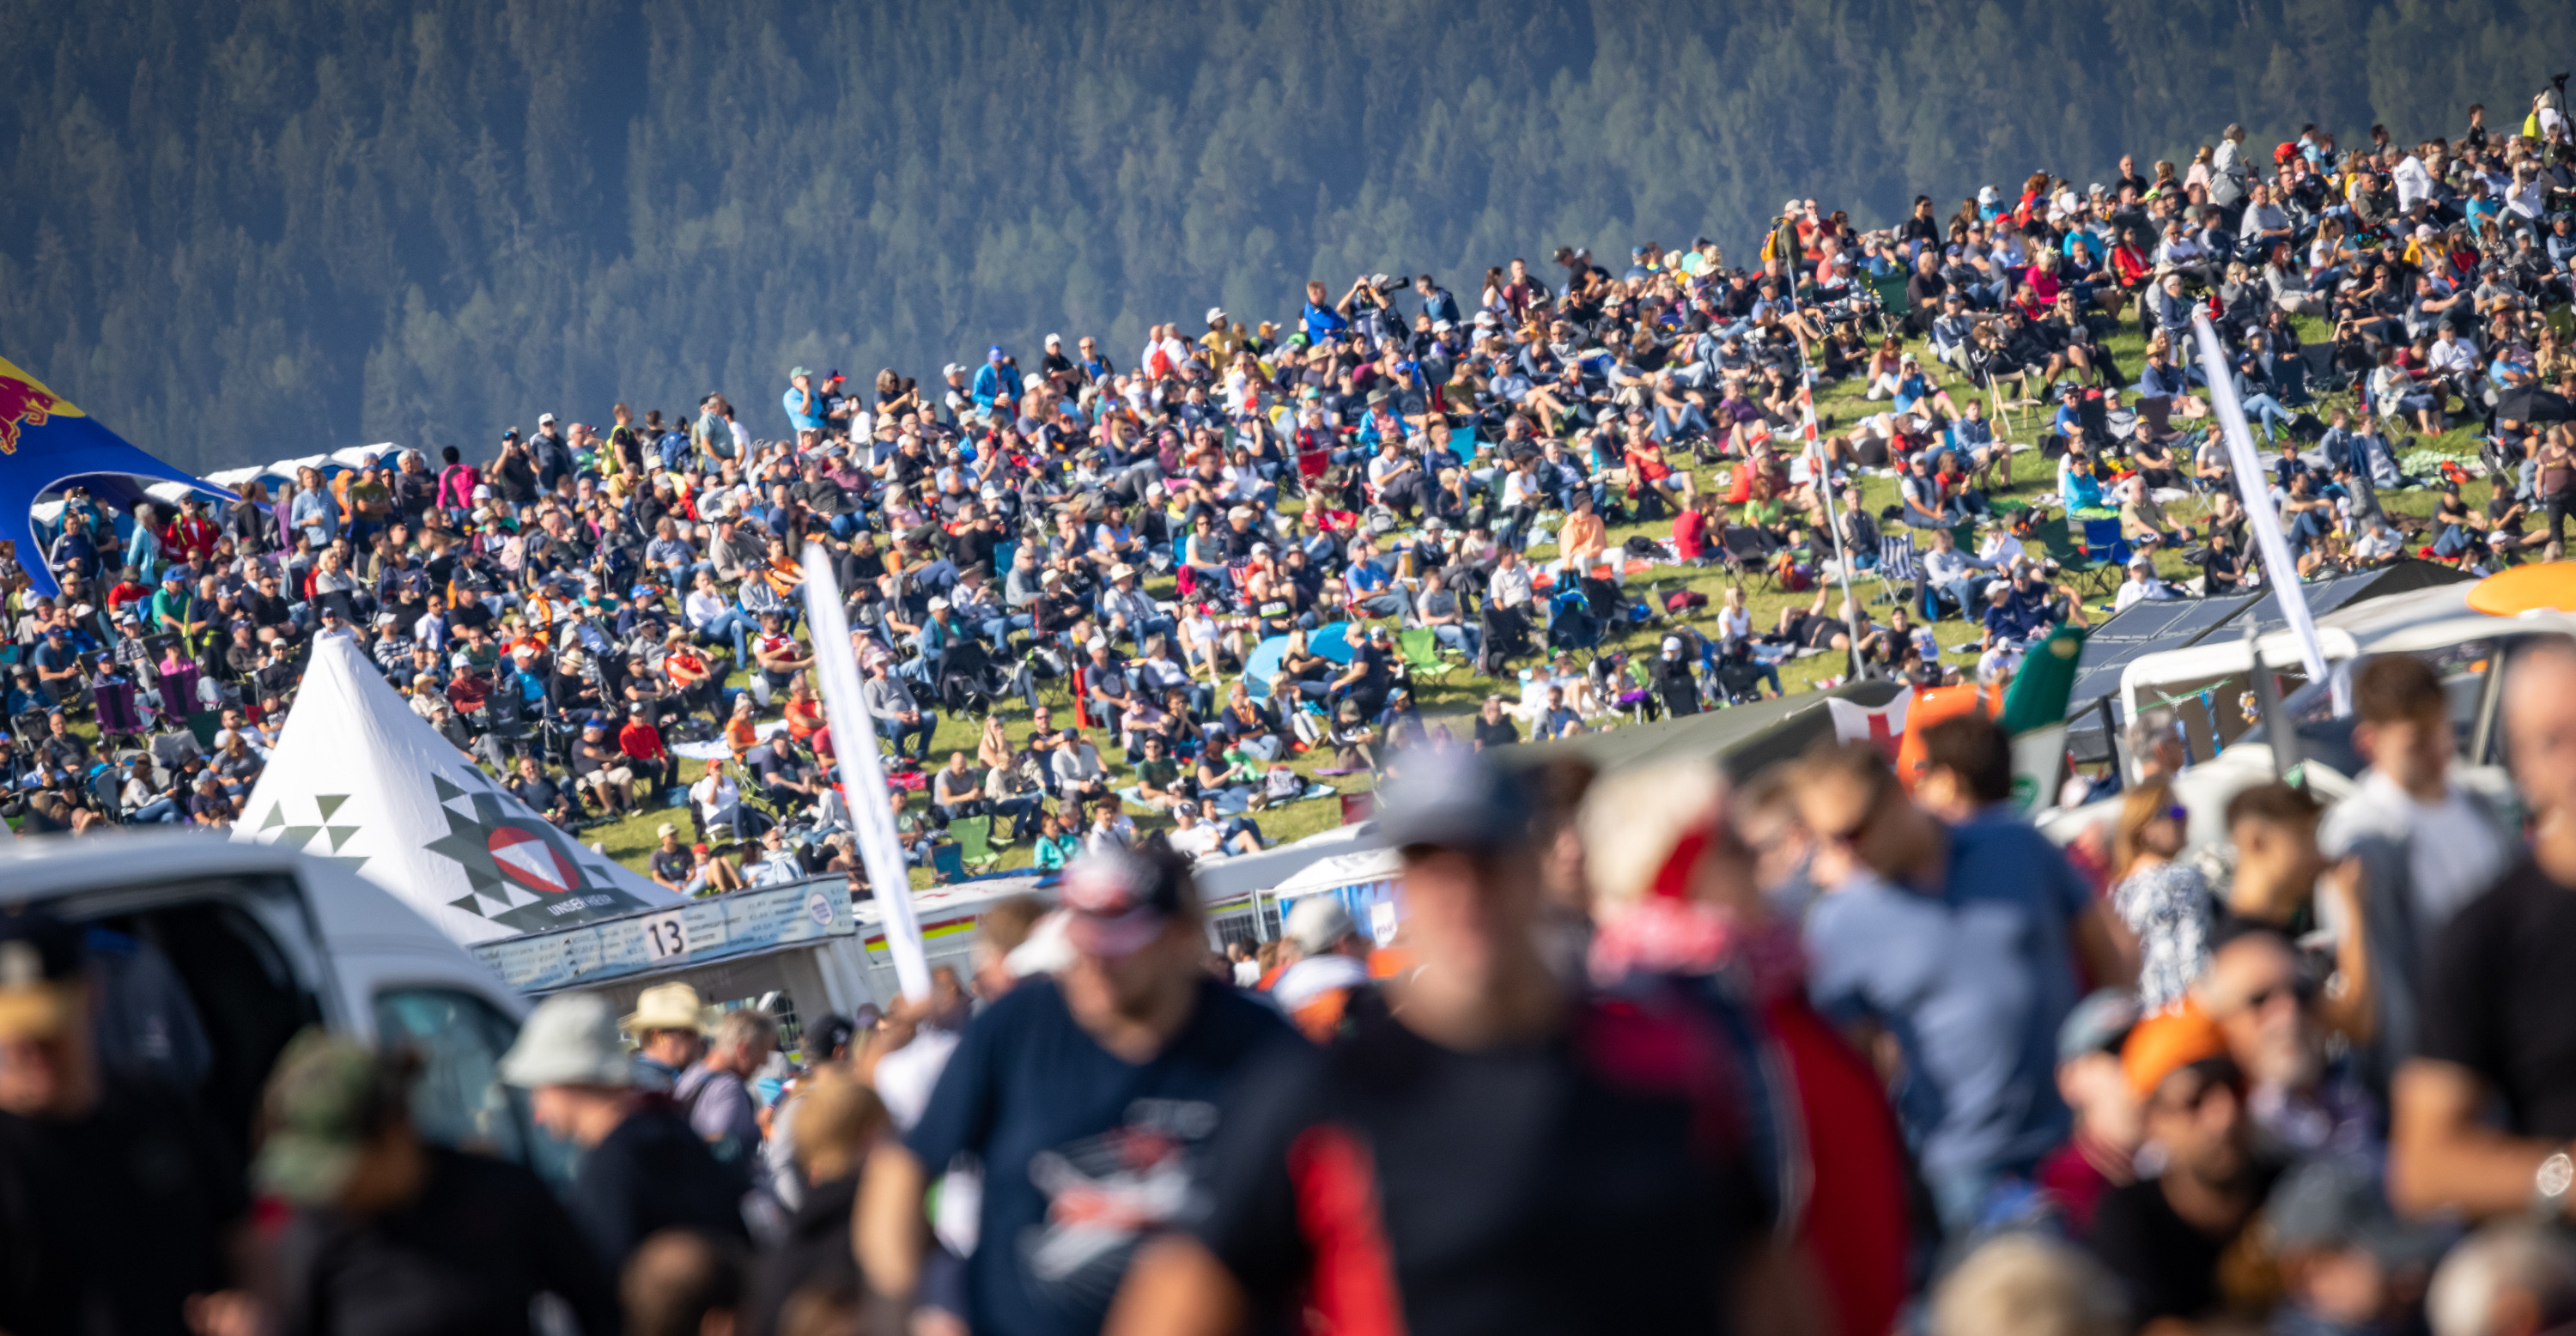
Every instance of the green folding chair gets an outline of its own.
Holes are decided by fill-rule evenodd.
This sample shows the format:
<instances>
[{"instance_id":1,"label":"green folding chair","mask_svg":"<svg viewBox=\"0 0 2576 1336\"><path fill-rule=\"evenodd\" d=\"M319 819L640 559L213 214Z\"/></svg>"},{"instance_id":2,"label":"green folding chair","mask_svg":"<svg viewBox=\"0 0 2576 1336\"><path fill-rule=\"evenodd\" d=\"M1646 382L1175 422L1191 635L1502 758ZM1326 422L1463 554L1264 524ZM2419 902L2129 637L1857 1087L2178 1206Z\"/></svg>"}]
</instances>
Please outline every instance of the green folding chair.
<instances>
[{"instance_id":1,"label":"green folding chair","mask_svg":"<svg viewBox=\"0 0 2576 1336\"><path fill-rule=\"evenodd\" d=\"M2112 582L2118 578L2118 568L2112 563L2095 559L2075 543L2063 520L2040 525L2037 530L2047 556L2057 564L2063 573L2097 595L2108 591Z\"/></svg>"},{"instance_id":2,"label":"green folding chair","mask_svg":"<svg viewBox=\"0 0 2576 1336\"><path fill-rule=\"evenodd\" d=\"M960 852L960 863L968 870L979 872L998 865L1002 856L992 848L990 836L993 818L988 815L957 819L946 828Z\"/></svg>"},{"instance_id":3,"label":"green folding chair","mask_svg":"<svg viewBox=\"0 0 2576 1336\"><path fill-rule=\"evenodd\" d=\"M1418 680L1438 681L1461 665L1443 656L1433 628L1421 627L1401 631L1397 637L1397 644L1408 674Z\"/></svg>"}]
</instances>

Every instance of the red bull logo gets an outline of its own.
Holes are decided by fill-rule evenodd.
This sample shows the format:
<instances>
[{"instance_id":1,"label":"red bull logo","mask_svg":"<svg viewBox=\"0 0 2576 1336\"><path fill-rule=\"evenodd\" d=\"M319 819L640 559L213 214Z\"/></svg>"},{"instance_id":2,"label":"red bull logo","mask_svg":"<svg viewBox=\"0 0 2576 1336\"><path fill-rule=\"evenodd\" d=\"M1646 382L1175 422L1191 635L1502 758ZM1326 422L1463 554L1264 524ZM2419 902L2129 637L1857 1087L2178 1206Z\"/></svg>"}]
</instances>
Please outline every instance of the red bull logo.
<instances>
[{"instance_id":1,"label":"red bull logo","mask_svg":"<svg viewBox=\"0 0 2576 1336\"><path fill-rule=\"evenodd\" d=\"M18 448L22 427L43 427L54 416L86 416L79 408L56 395L40 382L4 359L0 359L0 455L13 455Z\"/></svg>"}]
</instances>

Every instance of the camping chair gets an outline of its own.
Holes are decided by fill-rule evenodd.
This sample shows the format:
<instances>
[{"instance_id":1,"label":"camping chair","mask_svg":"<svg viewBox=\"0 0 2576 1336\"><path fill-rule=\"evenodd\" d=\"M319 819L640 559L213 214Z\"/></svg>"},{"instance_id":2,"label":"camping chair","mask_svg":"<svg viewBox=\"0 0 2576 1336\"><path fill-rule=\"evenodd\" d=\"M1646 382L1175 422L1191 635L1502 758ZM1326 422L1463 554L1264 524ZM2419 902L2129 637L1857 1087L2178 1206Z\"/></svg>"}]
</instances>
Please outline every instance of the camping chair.
<instances>
[{"instance_id":1,"label":"camping chair","mask_svg":"<svg viewBox=\"0 0 2576 1336\"><path fill-rule=\"evenodd\" d=\"M962 880L965 874L962 851L959 845L951 843L944 843L933 846L931 853L931 866L934 883L947 884Z\"/></svg>"},{"instance_id":2,"label":"camping chair","mask_svg":"<svg viewBox=\"0 0 2576 1336\"><path fill-rule=\"evenodd\" d=\"M1397 637L1397 643L1406 673L1415 681L1438 681L1460 665L1441 654L1435 631L1427 626L1402 630Z\"/></svg>"},{"instance_id":3,"label":"camping chair","mask_svg":"<svg viewBox=\"0 0 2576 1336\"><path fill-rule=\"evenodd\" d=\"M963 867L978 872L997 866L1002 856L991 847L991 830L994 819L990 814L951 821L946 831L956 842L959 860Z\"/></svg>"},{"instance_id":4,"label":"camping chair","mask_svg":"<svg viewBox=\"0 0 2576 1336\"><path fill-rule=\"evenodd\" d=\"M1901 597L1896 591L1900 583L1919 590L1925 578L1911 532L1882 535L1879 544L1879 558L1875 572L1883 595L1892 603Z\"/></svg>"},{"instance_id":5,"label":"camping chair","mask_svg":"<svg viewBox=\"0 0 2576 1336\"><path fill-rule=\"evenodd\" d=\"M2096 596L2108 591L2115 568L2092 557L2076 544L2063 523L2040 525L2036 531L2043 543L2046 555L2058 565L2062 573L2081 585L2089 587Z\"/></svg>"},{"instance_id":6,"label":"camping chair","mask_svg":"<svg viewBox=\"0 0 2576 1336\"><path fill-rule=\"evenodd\" d=\"M2089 555L2119 570L2124 570L2130 555L2130 548L2122 533L2121 521L2115 518L2096 518L2083 520L2084 532L2083 544Z\"/></svg>"},{"instance_id":7,"label":"camping chair","mask_svg":"<svg viewBox=\"0 0 2576 1336\"><path fill-rule=\"evenodd\" d=\"M1757 585L1762 592L1778 592L1761 531L1751 526L1727 526L1721 533L1720 544L1725 566L1736 579Z\"/></svg>"},{"instance_id":8,"label":"camping chair","mask_svg":"<svg viewBox=\"0 0 2576 1336\"><path fill-rule=\"evenodd\" d=\"M1896 332L1910 315L1910 302L1908 292L1908 276L1901 271L1886 276L1869 278L1867 285L1876 295L1880 303L1879 316L1880 332L1882 336Z\"/></svg>"}]
</instances>

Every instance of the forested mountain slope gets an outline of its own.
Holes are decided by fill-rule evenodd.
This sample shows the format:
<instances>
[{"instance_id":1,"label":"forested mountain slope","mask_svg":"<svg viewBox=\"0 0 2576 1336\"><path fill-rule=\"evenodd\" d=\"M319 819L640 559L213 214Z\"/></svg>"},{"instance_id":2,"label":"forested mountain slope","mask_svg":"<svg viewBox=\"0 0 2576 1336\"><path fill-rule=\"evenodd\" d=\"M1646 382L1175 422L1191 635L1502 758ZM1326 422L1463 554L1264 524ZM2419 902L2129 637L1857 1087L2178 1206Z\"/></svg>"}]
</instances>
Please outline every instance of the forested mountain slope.
<instances>
[{"instance_id":1,"label":"forested mountain slope","mask_svg":"<svg viewBox=\"0 0 2576 1336\"><path fill-rule=\"evenodd\" d=\"M547 408L598 421L611 399L673 409L722 386L764 435L783 430L775 396L790 362L923 377L997 339L1027 352L1048 331L1100 333L1123 365L1148 324L1222 304L1250 318L1293 311L1299 279L1428 267L1471 299L1482 266L1572 242L1616 263L1631 241L1713 235L1743 258L1764 215L1792 191L1885 222L1920 188L1943 201L2044 167L2083 181L2107 175L2120 152L2177 156L2239 119L2265 144L2315 120L2357 144L2377 119L2405 138L2458 131L2466 102L2484 98L2509 126L2570 50L2576 5L2495 0L2098 0L2094 3L1769 0L1548 5L1522 0L1069 0L1062 4L777 0L0 0L0 350L141 444L203 469L374 440L476 447Z\"/></svg>"}]
</instances>

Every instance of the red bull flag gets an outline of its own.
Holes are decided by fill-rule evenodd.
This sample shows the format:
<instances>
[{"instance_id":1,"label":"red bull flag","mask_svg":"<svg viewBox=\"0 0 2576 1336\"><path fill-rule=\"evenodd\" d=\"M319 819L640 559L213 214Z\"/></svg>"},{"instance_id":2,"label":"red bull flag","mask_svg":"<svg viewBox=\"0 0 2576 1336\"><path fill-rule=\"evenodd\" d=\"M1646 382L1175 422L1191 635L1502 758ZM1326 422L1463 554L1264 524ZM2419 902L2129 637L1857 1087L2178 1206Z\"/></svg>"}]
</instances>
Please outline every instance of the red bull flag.
<instances>
[{"instance_id":1,"label":"red bull flag","mask_svg":"<svg viewBox=\"0 0 2576 1336\"><path fill-rule=\"evenodd\" d=\"M107 501L131 504L146 482L165 481L190 485L220 498L232 495L154 457L125 440L5 358L0 358L0 542L11 543L38 593L52 596L60 588L38 541L31 512L40 497L75 483L85 484Z\"/></svg>"}]
</instances>

